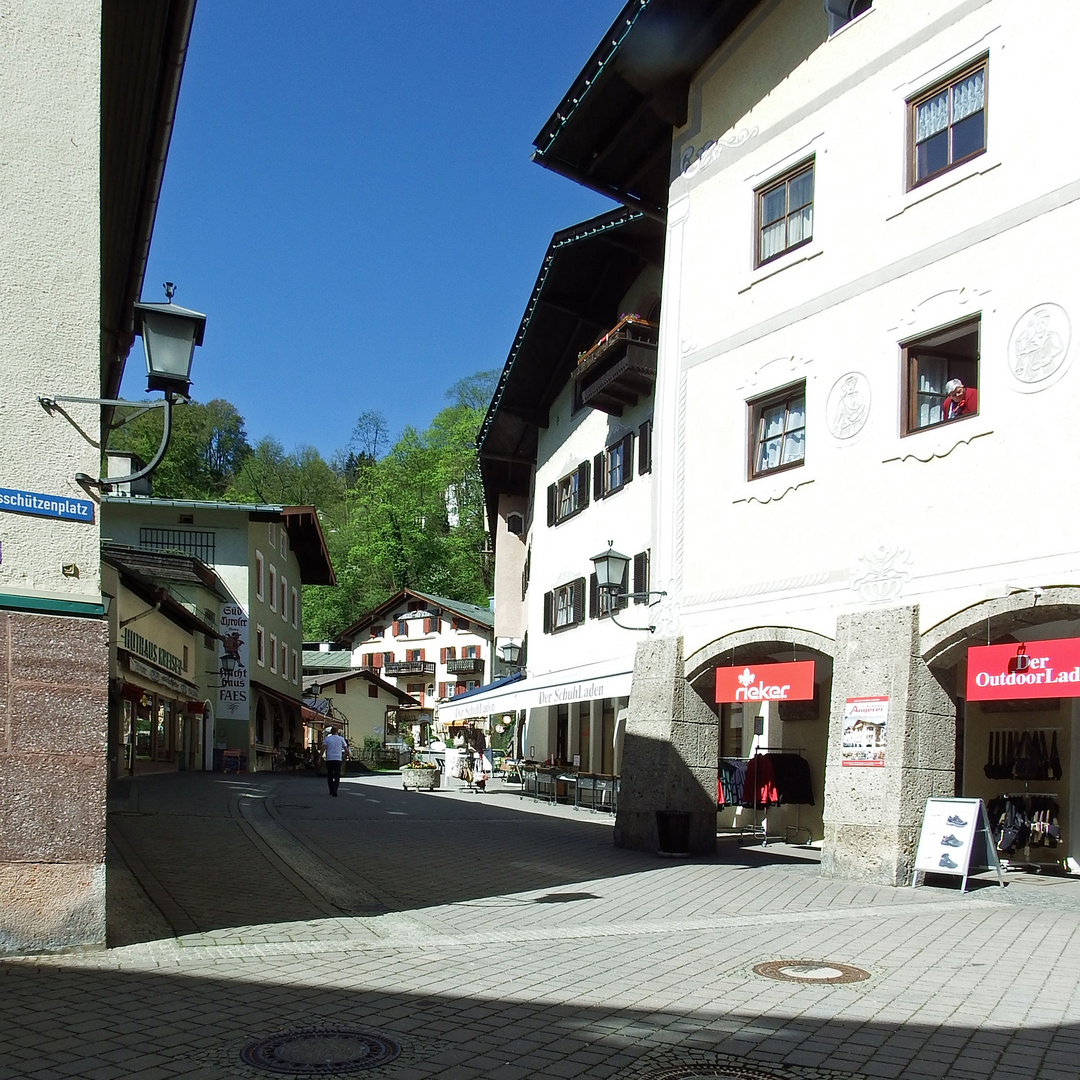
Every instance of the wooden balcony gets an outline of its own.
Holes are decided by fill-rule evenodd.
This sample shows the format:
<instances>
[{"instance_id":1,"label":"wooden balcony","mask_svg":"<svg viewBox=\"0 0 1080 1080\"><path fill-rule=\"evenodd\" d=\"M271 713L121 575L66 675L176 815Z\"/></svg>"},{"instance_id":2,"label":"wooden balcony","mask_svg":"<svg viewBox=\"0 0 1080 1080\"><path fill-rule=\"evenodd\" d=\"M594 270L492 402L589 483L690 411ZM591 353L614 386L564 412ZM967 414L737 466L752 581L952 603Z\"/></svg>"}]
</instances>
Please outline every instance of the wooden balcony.
<instances>
[{"instance_id":1,"label":"wooden balcony","mask_svg":"<svg viewBox=\"0 0 1080 1080\"><path fill-rule=\"evenodd\" d=\"M462 658L460 659L448 659L446 663L447 675L453 675L482 674L484 666L484 660L480 658Z\"/></svg>"},{"instance_id":2,"label":"wooden balcony","mask_svg":"<svg viewBox=\"0 0 1080 1080\"><path fill-rule=\"evenodd\" d=\"M435 662L423 661L402 661L384 664L383 674L388 677L413 676L434 676L436 669Z\"/></svg>"},{"instance_id":3,"label":"wooden balcony","mask_svg":"<svg viewBox=\"0 0 1080 1080\"><path fill-rule=\"evenodd\" d=\"M578 384L581 403L619 417L625 408L635 406L641 397L651 395L656 378L658 327L634 315L626 315L595 345L580 356L571 378Z\"/></svg>"}]
</instances>

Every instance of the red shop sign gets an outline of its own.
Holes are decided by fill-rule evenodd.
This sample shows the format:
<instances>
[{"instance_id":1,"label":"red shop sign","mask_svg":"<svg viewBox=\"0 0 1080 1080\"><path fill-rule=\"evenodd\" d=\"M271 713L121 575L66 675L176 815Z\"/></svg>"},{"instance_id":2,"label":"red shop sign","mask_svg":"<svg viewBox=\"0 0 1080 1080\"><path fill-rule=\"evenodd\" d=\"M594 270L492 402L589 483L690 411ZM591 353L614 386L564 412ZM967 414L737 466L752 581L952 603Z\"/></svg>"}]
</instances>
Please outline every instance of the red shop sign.
<instances>
[{"instance_id":1,"label":"red shop sign","mask_svg":"<svg viewBox=\"0 0 1080 1080\"><path fill-rule=\"evenodd\" d=\"M967 657L967 699L971 701L1080 697L1080 637L1002 645L969 647Z\"/></svg>"},{"instance_id":2,"label":"red shop sign","mask_svg":"<svg viewBox=\"0 0 1080 1080\"><path fill-rule=\"evenodd\" d=\"M772 700L781 701L811 700L814 695L814 661L780 663L759 663L730 667L720 667L716 669L716 702L721 703L735 703Z\"/></svg>"}]
</instances>

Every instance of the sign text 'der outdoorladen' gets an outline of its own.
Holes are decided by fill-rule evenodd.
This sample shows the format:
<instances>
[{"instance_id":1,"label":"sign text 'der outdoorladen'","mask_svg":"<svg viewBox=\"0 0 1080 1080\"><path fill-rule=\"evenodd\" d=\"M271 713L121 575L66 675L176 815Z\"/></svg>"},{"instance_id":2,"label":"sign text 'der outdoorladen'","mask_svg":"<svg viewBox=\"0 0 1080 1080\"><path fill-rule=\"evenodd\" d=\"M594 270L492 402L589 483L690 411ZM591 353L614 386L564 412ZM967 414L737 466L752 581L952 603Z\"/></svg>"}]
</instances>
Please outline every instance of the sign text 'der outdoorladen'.
<instances>
[{"instance_id":1,"label":"sign text 'der outdoorladen'","mask_svg":"<svg viewBox=\"0 0 1080 1080\"><path fill-rule=\"evenodd\" d=\"M729 667L716 668L716 702L721 703L735 703L769 701L790 701L811 700L814 695L814 661L783 663L759 663Z\"/></svg>"},{"instance_id":2,"label":"sign text 'der outdoorladen'","mask_svg":"<svg viewBox=\"0 0 1080 1080\"><path fill-rule=\"evenodd\" d=\"M1080 696L1080 637L1000 645L969 647L967 657L966 699L973 701L1074 697Z\"/></svg>"}]
</instances>

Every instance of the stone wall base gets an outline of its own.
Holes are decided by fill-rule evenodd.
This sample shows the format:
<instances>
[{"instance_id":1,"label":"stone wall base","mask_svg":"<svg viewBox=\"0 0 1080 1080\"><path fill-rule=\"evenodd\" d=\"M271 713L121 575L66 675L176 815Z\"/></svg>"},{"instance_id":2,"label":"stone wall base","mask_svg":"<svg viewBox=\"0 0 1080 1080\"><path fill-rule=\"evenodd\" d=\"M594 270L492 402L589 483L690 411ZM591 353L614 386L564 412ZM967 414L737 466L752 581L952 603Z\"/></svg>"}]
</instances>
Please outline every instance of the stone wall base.
<instances>
[{"instance_id":1,"label":"stone wall base","mask_svg":"<svg viewBox=\"0 0 1080 1080\"><path fill-rule=\"evenodd\" d=\"M0 864L0 954L23 954L62 951L81 947L104 948L106 921L106 869L102 864L42 864Z\"/></svg>"},{"instance_id":2,"label":"stone wall base","mask_svg":"<svg viewBox=\"0 0 1080 1080\"><path fill-rule=\"evenodd\" d=\"M684 678L683 643L681 638L655 638L638 644L621 764L622 776L614 835L615 846L654 852L661 850L657 813L689 817L684 851L672 853L705 854L716 850L716 783L718 724L716 716Z\"/></svg>"},{"instance_id":3,"label":"stone wall base","mask_svg":"<svg viewBox=\"0 0 1080 1080\"><path fill-rule=\"evenodd\" d=\"M0 953L21 953L105 945L105 900L106 804L109 656L107 623L100 619L4 612L0 614Z\"/></svg>"}]
</instances>

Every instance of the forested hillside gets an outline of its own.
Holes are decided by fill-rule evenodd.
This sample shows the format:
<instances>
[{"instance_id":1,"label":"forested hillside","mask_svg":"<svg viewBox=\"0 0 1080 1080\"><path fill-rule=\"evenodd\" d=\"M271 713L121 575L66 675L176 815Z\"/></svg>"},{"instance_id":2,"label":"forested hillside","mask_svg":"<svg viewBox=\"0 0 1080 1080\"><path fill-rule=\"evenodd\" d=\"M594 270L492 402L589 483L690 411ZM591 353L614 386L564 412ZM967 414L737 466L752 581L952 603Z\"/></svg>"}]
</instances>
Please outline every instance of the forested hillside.
<instances>
[{"instance_id":1,"label":"forested hillside","mask_svg":"<svg viewBox=\"0 0 1080 1080\"><path fill-rule=\"evenodd\" d=\"M490 557L485 552L484 504L474 440L499 374L491 370L463 379L446 391L449 403L422 431L409 426L393 441L383 416L376 411L361 412L349 444L326 461L312 445L287 450L271 435L250 444L240 412L228 401L192 402L174 409L173 434L167 454L152 478L155 497L316 506L339 583L337 588L304 586L304 631L307 639L329 638L401 587L408 587L484 606L492 588ZM161 439L161 412L155 409L114 430L109 448L130 450L149 460Z\"/></svg>"}]
</instances>

